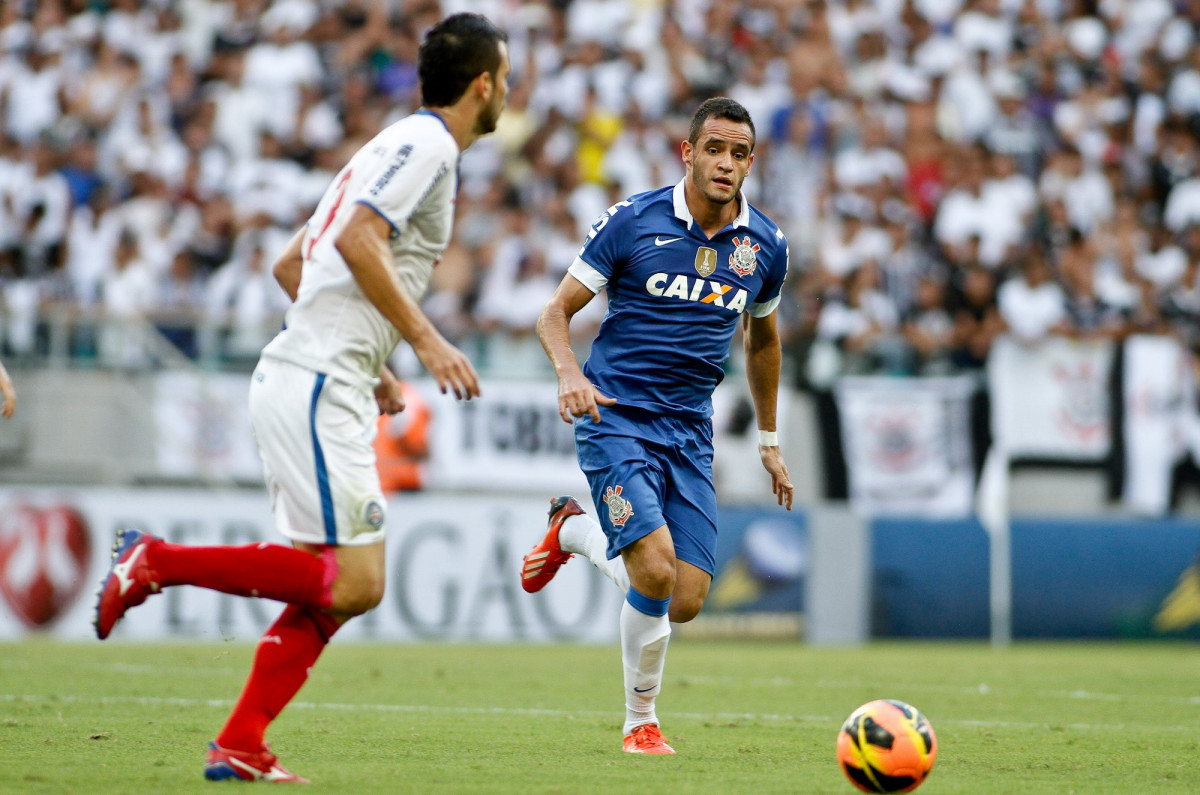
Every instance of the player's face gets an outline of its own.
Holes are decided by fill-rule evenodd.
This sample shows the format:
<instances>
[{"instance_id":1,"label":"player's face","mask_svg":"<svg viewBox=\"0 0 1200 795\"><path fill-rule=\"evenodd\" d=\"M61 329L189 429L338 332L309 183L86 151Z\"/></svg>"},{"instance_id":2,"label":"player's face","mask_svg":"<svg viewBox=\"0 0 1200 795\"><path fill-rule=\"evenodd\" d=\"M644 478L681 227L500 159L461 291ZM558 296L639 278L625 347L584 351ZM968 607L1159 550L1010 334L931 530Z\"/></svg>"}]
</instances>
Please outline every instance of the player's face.
<instances>
[{"instance_id":1,"label":"player's face","mask_svg":"<svg viewBox=\"0 0 1200 795\"><path fill-rule=\"evenodd\" d=\"M491 133L495 130L498 120L504 108L509 89L508 80L511 70L507 49L507 45L503 42L499 42L501 62L493 81L493 91L490 99L481 110L477 122L476 134L483 135Z\"/></svg>"},{"instance_id":2,"label":"player's face","mask_svg":"<svg viewBox=\"0 0 1200 795\"><path fill-rule=\"evenodd\" d=\"M736 199L753 162L753 137L747 124L709 117L704 123L695 146L685 140L683 147L683 156L688 177L696 188L710 201L716 204L726 204Z\"/></svg>"}]
</instances>

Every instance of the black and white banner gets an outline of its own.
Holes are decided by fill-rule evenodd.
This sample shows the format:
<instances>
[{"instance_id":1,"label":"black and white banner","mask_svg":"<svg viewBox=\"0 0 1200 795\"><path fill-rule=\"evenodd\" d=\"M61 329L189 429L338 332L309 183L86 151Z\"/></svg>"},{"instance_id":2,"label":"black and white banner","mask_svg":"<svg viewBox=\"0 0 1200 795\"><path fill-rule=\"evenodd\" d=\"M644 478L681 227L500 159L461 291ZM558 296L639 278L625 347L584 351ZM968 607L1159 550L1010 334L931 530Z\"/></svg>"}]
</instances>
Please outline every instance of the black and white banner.
<instances>
[{"instance_id":1,"label":"black and white banner","mask_svg":"<svg viewBox=\"0 0 1200 795\"><path fill-rule=\"evenodd\" d=\"M1113 355L1113 343L1106 341L1079 341L1052 337L1028 346L1008 337L1000 337L994 343L988 361L988 376L994 444L1002 448L1008 458L1052 459L1096 463L1107 457L1111 446L1109 384Z\"/></svg>"},{"instance_id":2,"label":"black and white banner","mask_svg":"<svg viewBox=\"0 0 1200 795\"><path fill-rule=\"evenodd\" d=\"M968 516L972 508L973 478L970 453L969 404L974 385L968 377L936 378L849 377L839 380L836 389L849 482L850 500L855 510L866 515L918 515L936 517Z\"/></svg>"},{"instance_id":3,"label":"black and white banner","mask_svg":"<svg viewBox=\"0 0 1200 795\"><path fill-rule=\"evenodd\" d=\"M1162 515L1168 510L1172 472L1177 463L1188 453L1196 426L1195 370L1191 358L1181 344L1172 337L1136 335L1126 339L1122 391L1124 406L1125 475L1123 492L1124 502L1131 510L1144 515Z\"/></svg>"},{"instance_id":4,"label":"black and white banner","mask_svg":"<svg viewBox=\"0 0 1200 795\"><path fill-rule=\"evenodd\" d=\"M544 534L548 499L419 494L389 500L386 591L381 606L348 624L338 637L349 640L518 642L523 641L613 642L616 638L622 593L585 560L573 560L542 593L526 594L519 583L522 555ZM234 490L148 490L95 488L75 490L0 489L0 640L10 640L35 632L65 639L95 638L90 624L94 590L108 567L115 528L129 524L183 545L249 544L261 541L288 543L273 527L267 494ZM254 641L283 608L279 603L237 597L183 585L152 597L118 625L113 638L147 640L194 639Z\"/></svg>"}]
</instances>

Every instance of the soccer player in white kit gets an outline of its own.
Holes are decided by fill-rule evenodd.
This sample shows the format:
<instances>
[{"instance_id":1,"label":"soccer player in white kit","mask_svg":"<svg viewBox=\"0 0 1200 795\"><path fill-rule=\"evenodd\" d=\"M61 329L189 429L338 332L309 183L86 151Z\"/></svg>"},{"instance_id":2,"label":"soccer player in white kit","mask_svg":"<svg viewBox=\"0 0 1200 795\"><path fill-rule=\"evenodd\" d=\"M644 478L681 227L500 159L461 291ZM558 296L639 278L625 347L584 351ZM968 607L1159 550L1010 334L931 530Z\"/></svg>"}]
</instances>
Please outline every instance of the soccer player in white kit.
<instances>
[{"instance_id":1,"label":"soccer player in white kit","mask_svg":"<svg viewBox=\"0 0 1200 795\"><path fill-rule=\"evenodd\" d=\"M277 527L294 545L253 544L240 547L191 547L175 545L132 528L117 532L111 569L101 585L94 618L98 637L105 639L127 610L168 586L186 584L286 602L288 607L261 639L247 684L226 725L209 748L205 778L304 782L280 766L264 741L265 729L304 684L311 666L342 623L375 607L383 596L385 577L385 508L372 446L378 413L403 409L399 386L384 363L403 337L443 391L465 400L480 394L477 376L467 357L444 339L418 307L434 267L451 238L459 154L482 135L492 132L505 103L510 66L505 34L480 14L455 14L429 30L417 57L423 108L383 130L352 157L323 196L312 218L296 234L273 267L277 279L293 300L284 329L264 350L252 379L249 408Z\"/></svg>"}]
</instances>

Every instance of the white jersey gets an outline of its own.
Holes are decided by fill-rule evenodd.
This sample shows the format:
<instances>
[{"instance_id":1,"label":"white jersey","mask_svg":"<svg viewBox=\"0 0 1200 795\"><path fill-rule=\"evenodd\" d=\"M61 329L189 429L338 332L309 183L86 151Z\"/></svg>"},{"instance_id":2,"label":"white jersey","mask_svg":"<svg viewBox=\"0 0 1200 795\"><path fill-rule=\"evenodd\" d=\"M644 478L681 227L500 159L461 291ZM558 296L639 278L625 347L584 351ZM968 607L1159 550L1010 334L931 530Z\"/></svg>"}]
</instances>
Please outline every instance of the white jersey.
<instances>
[{"instance_id":1,"label":"white jersey","mask_svg":"<svg viewBox=\"0 0 1200 795\"><path fill-rule=\"evenodd\" d=\"M297 299L287 312L285 327L264 349L262 356L287 361L352 384L373 387L384 363L400 339L399 332L364 295L334 244L357 204L366 204L391 224L390 246L403 291L418 302L428 287L433 267L450 242L457 182L458 145L438 116L422 110L385 128L351 158L324 194L306 228L302 244L303 265Z\"/></svg>"}]
</instances>

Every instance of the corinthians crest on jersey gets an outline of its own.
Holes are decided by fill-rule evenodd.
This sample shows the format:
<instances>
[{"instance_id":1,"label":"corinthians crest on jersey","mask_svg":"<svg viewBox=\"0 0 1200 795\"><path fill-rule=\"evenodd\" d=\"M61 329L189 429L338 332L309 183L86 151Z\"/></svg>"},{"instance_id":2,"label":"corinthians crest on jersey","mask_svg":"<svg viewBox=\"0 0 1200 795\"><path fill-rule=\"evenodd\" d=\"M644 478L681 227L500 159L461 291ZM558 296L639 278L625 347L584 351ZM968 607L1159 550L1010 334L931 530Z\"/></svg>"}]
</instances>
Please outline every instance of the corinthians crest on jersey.
<instances>
[{"instance_id":1,"label":"corinthians crest on jersey","mask_svg":"<svg viewBox=\"0 0 1200 795\"><path fill-rule=\"evenodd\" d=\"M741 277L745 277L753 274L757 264L756 252L760 251L760 245L753 242L748 234L740 239L735 236L732 240L735 246L735 250L729 257L729 268Z\"/></svg>"}]
</instances>

